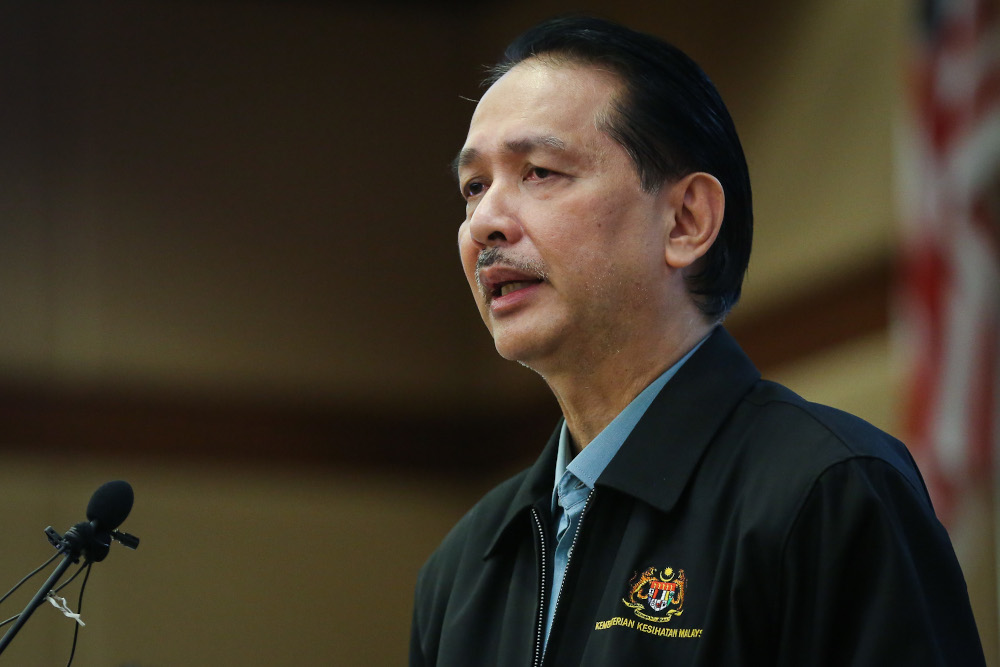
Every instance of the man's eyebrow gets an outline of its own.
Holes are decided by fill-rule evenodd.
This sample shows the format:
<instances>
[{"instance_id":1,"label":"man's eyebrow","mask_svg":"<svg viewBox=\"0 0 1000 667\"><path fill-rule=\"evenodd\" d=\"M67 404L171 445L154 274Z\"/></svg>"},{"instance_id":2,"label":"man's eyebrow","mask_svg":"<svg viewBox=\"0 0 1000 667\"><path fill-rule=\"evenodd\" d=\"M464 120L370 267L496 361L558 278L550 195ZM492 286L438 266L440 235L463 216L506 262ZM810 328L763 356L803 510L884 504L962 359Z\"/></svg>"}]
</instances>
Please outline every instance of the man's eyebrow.
<instances>
[{"instance_id":1,"label":"man's eyebrow","mask_svg":"<svg viewBox=\"0 0 1000 667\"><path fill-rule=\"evenodd\" d=\"M566 143L558 137L550 135L545 135L509 140L503 143L502 149L504 153L517 154L525 154L541 147L550 148L562 151L567 149ZM452 171L456 178L460 169L477 160L481 157L481 153L477 148L463 148L452 162Z\"/></svg>"},{"instance_id":2,"label":"man's eyebrow","mask_svg":"<svg viewBox=\"0 0 1000 667\"><path fill-rule=\"evenodd\" d=\"M475 161L479 158L480 152L474 148L463 148L453 160L451 164L451 168L453 175L456 179L458 178L459 170L463 167Z\"/></svg>"}]
</instances>

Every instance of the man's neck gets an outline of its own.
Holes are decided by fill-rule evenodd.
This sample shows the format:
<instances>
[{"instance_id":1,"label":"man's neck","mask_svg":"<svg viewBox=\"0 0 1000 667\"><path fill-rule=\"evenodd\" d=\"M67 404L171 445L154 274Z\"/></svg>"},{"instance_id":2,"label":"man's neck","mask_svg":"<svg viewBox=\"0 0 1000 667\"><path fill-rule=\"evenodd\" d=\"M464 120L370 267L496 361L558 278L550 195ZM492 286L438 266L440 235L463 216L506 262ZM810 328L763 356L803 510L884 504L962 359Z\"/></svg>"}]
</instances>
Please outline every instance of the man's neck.
<instances>
[{"instance_id":1,"label":"man's neck","mask_svg":"<svg viewBox=\"0 0 1000 667\"><path fill-rule=\"evenodd\" d=\"M620 349L602 357L574 364L569 371L561 373L555 372L543 376L558 401L573 441L573 449L577 453L589 444L646 387L681 358L711 331L713 325L707 323L703 326L689 327L680 335L666 335L645 345L634 345L626 350Z\"/></svg>"}]
</instances>

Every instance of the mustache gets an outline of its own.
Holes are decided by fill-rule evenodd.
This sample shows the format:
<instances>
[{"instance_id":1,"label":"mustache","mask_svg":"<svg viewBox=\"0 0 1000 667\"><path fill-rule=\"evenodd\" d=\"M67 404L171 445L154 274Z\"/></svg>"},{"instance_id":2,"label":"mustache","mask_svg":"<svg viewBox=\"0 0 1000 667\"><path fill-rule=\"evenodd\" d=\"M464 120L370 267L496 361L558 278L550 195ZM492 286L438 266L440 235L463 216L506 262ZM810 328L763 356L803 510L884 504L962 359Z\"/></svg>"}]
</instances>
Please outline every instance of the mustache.
<instances>
[{"instance_id":1,"label":"mustache","mask_svg":"<svg viewBox=\"0 0 1000 667\"><path fill-rule=\"evenodd\" d=\"M529 275L533 275L542 280L547 280L547 271L544 263L538 260L527 260L513 255L502 248L494 246L483 251L478 255L475 271L475 277L477 285L484 296L488 296L487 291L480 278L481 271L490 266L499 263Z\"/></svg>"}]
</instances>

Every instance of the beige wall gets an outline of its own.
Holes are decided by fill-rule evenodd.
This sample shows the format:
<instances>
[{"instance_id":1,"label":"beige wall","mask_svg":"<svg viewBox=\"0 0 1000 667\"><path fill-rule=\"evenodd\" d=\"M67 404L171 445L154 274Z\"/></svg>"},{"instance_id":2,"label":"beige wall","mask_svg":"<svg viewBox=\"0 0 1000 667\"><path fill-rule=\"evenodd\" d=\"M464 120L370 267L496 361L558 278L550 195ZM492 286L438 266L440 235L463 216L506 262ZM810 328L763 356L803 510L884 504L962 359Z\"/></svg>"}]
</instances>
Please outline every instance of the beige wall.
<instances>
[{"instance_id":1,"label":"beige wall","mask_svg":"<svg viewBox=\"0 0 1000 667\"><path fill-rule=\"evenodd\" d=\"M0 313L0 371L3 377L68 385L115 385L324 402L415 403L431 409L441 401L489 408L487 389L499 383L530 403L546 393L530 374L496 358L459 280L455 236L462 212L448 168L467 124L481 69L519 28L567 7L558 3L513 3L456 14L448 3L385 3L386 12L304 2L189 3L107 0L84 5L49 2L5 4L0 36L7 54L0 75L9 100L0 110L0 236ZM728 101L745 143L754 183L757 224L755 255L736 320L889 254L892 228L891 122L897 98L901 2L713 2L649 5L624 3L612 15L669 37L702 61ZM608 14L608 5L591 1L590 7Z\"/></svg>"},{"instance_id":2,"label":"beige wall","mask_svg":"<svg viewBox=\"0 0 1000 667\"><path fill-rule=\"evenodd\" d=\"M549 398L527 370L498 361L465 293L453 248L460 208L446 167L463 137L479 70L520 27L566 7L515 2L498 9L388 2L347 7L336 3L11 3L0 10L1 85L11 101L0 116L0 381L50 386L93 387L339 405L443 414L497 409L497 394L510 413ZM498 451L495 469L461 476L410 472L386 462L389 472L144 457L90 458L86 452L42 458L7 440L0 455L0 500L7 508L0 568L10 583L50 555L42 528L65 529L80 519L91 491L111 477L131 480L138 499L125 528L144 540L135 554L116 546L88 584L77 665L378 665L404 662L413 579L422 560L477 495L517 465ZM678 42L707 67L732 108L751 163L758 220L755 255L737 322L892 253L891 123L898 94L904 2L713 2L591 6ZM831 402L896 432L896 378L885 333L774 370L774 375L812 399ZM9 664L57 665L69 649L71 623L43 607L10 649ZM995 661L996 605L990 559L963 537L981 624ZM26 600L5 602L13 615ZM416 433L412 446L433 448Z\"/></svg>"}]
</instances>

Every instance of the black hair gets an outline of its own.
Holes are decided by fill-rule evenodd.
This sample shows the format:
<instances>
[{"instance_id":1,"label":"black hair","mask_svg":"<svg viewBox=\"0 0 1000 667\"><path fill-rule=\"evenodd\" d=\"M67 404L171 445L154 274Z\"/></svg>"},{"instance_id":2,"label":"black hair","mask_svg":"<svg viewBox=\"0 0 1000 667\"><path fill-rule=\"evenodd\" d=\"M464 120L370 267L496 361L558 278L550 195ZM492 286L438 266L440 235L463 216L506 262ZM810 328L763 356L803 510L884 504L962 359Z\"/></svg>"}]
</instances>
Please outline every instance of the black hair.
<instances>
[{"instance_id":1,"label":"black hair","mask_svg":"<svg viewBox=\"0 0 1000 667\"><path fill-rule=\"evenodd\" d=\"M527 30L508 46L500 63L492 67L485 84L489 86L522 61L541 56L554 62L608 67L622 82L622 93L615 97L602 129L623 147L635 165L642 189L653 193L668 182L698 171L709 173L721 182L725 196L725 212L719 235L694 272L686 277L688 288L702 313L714 319L722 319L739 298L752 244L752 202L748 168L734 124L716 88L701 68L678 48L657 37L639 32L609 21L592 17L570 16L547 20Z\"/></svg>"}]
</instances>

